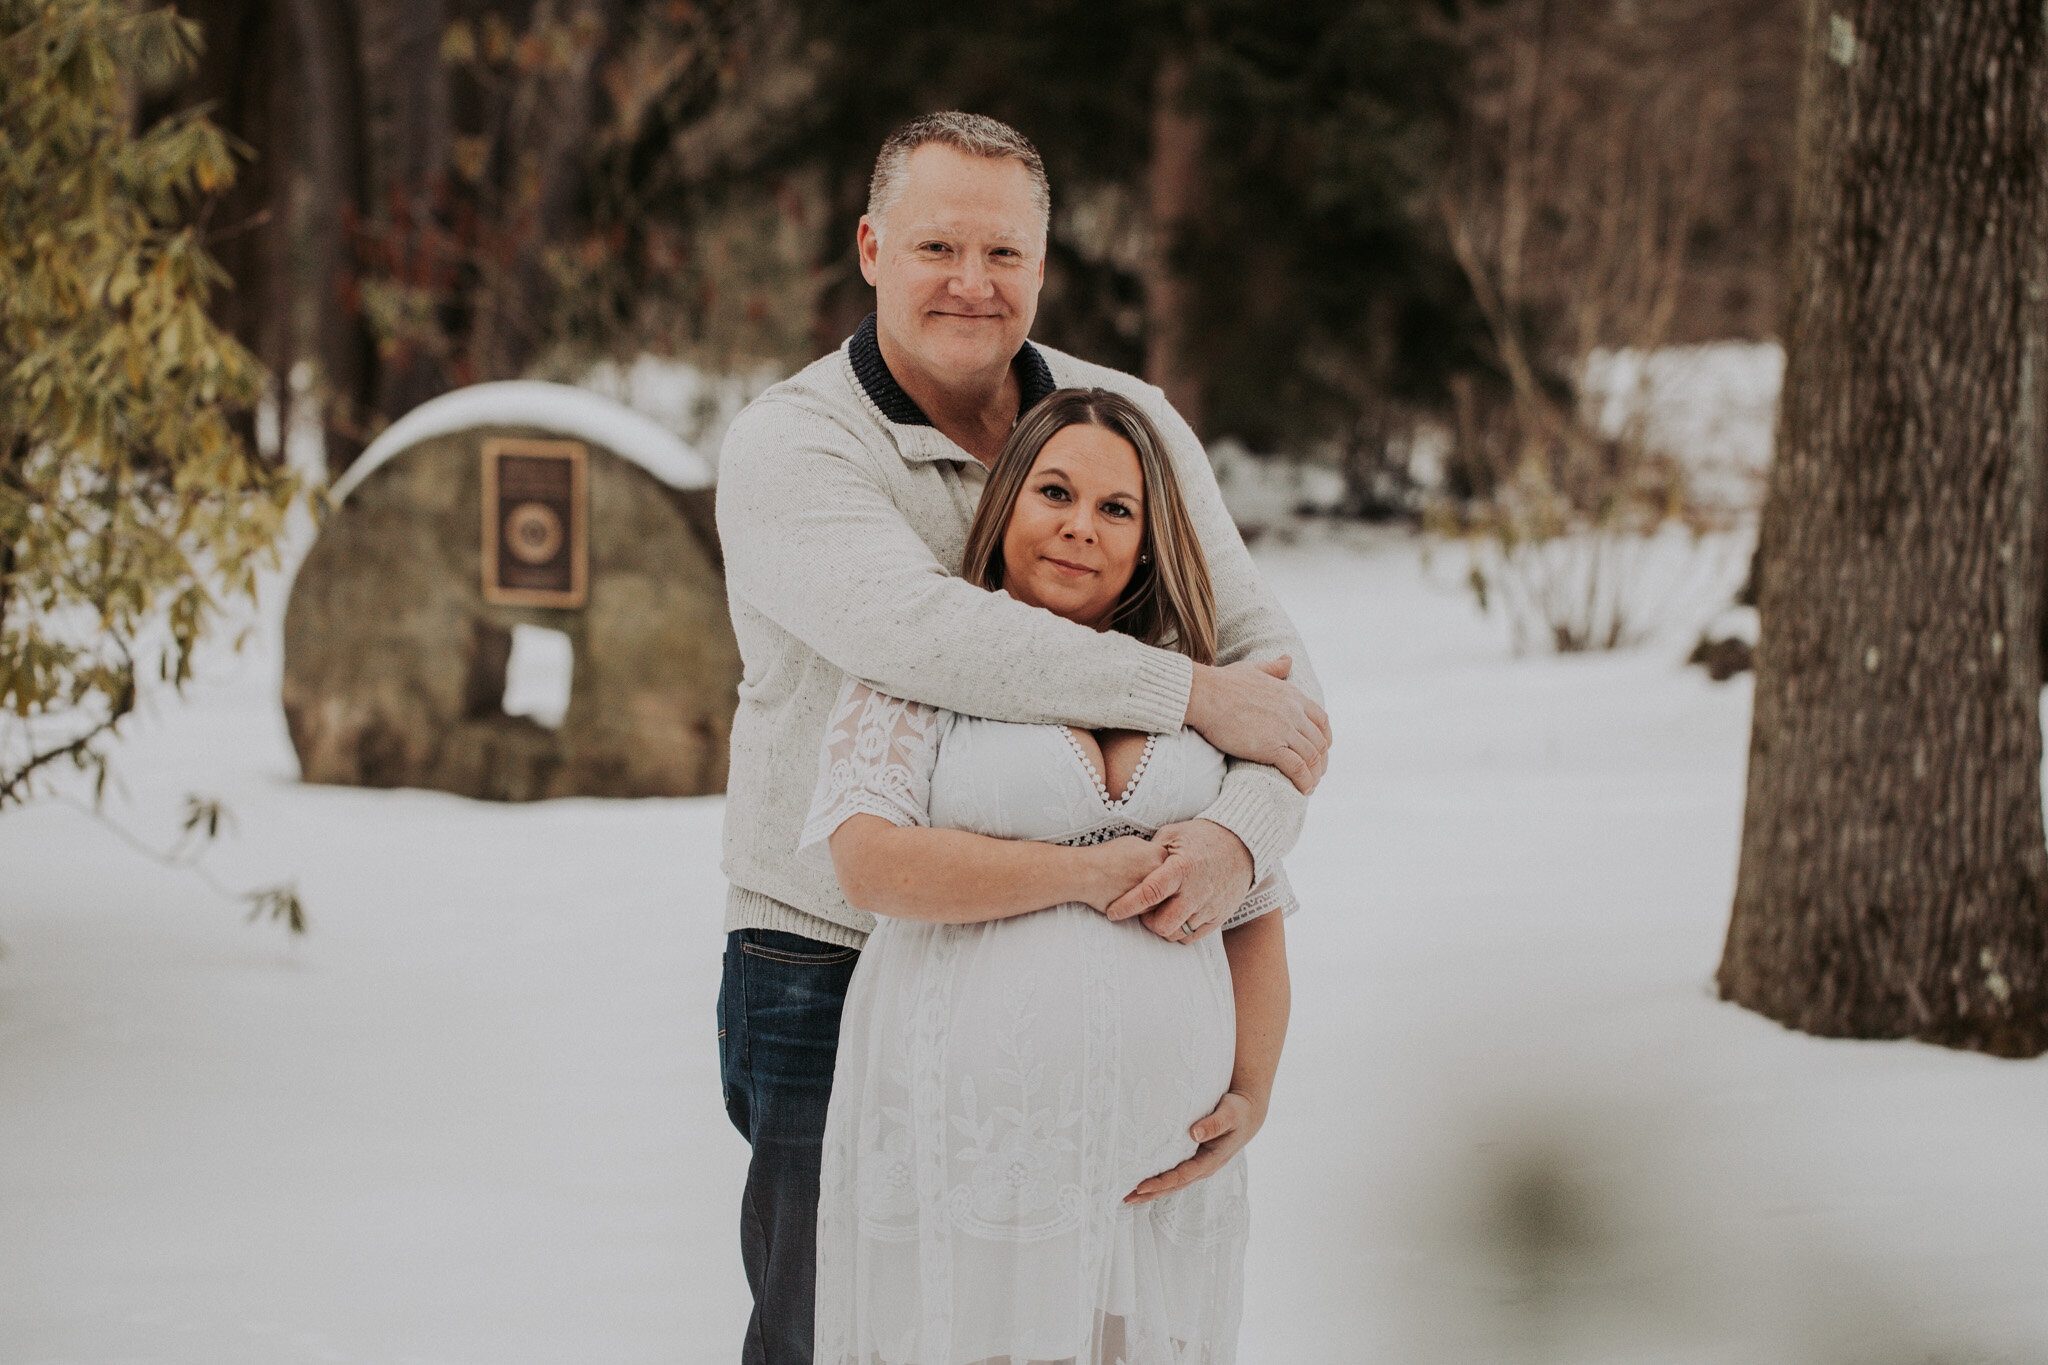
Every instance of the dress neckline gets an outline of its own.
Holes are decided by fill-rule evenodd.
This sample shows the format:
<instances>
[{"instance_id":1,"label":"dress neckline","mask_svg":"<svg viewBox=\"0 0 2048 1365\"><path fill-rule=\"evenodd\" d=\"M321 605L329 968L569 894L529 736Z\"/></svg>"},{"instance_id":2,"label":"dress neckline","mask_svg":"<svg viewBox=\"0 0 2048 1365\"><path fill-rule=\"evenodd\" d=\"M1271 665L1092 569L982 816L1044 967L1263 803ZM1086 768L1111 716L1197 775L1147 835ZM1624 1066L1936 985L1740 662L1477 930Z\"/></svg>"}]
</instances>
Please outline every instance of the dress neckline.
<instances>
[{"instance_id":1,"label":"dress neckline","mask_svg":"<svg viewBox=\"0 0 2048 1365\"><path fill-rule=\"evenodd\" d=\"M1148 734L1140 759L1120 796L1113 798L1109 794L1104 774L1091 763L1071 726L1059 725L1059 729L1074 757L1090 781L1104 809L1113 812L1122 810L1131 800L1151 763L1159 737L1156 733Z\"/></svg>"}]
</instances>

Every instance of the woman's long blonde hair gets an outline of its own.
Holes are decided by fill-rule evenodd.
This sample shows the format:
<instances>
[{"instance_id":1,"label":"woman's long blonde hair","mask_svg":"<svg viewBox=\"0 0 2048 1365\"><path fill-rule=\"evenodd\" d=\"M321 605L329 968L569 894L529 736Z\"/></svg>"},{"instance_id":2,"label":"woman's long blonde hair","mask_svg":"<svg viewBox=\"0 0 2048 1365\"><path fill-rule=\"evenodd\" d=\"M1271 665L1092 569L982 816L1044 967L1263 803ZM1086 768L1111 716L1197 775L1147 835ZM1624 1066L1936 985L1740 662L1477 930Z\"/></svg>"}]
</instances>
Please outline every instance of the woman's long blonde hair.
<instances>
[{"instance_id":1,"label":"woman's long blonde hair","mask_svg":"<svg viewBox=\"0 0 2048 1365\"><path fill-rule=\"evenodd\" d=\"M1017 423L994 462L963 553L962 577L992 592L1004 585L1003 543L1017 501L1040 452L1057 431L1086 423L1128 440L1138 455L1143 484L1144 516L1138 563L1106 626L1155 646L1175 650L1202 664L1214 663L1216 651L1215 603L1210 574L1170 457L1155 424L1134 402L1107 389L1058 389L1037 402Z\"/></svg>"}]
</instances>

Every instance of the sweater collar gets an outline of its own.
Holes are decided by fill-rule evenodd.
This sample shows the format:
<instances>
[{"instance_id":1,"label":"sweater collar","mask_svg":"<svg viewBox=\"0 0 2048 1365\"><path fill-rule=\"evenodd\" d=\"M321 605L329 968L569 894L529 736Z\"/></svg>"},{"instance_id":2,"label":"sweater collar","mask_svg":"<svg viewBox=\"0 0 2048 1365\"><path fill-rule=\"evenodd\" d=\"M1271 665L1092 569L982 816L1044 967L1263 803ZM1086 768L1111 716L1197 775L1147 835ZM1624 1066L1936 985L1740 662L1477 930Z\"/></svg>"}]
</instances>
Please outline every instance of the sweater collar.
<instances>
[{"instance_id":1,"label":"sweater collar","mask_svg":"<svg viewBox=\"0 0 2048 1365\"><path fill-rule=\"evenodd\" d=\"M895 379L879 350L876 315L870 312L847 343L847 353L855 376L870 401L887 421L902 426L935 428L933 423ZM1049 366L1039 349L1026 340L1013 362L1020 388L1019 416L1057 387Z\"/></svg>"}]
</instances>

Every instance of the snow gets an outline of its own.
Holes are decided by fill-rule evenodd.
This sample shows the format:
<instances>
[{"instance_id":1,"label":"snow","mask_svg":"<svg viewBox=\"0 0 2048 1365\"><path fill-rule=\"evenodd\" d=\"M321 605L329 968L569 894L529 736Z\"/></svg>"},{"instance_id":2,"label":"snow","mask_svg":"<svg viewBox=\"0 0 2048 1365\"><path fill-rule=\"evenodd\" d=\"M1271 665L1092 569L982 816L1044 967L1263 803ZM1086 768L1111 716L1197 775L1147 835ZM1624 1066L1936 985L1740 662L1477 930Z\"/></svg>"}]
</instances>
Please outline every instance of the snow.
<instances>
[{"instance_id":1,"label":"snow","mask_svg":"<svg viewBox=\"0 0 2048 1365\"><path fill-rule=\"evenodd\" d=\"M613 400L583 388L539 381L521 380L477 384L436 397L410 411L379 434L334 485L329 496L337 505L375 469L401 452L425 440L482 425L528 426L595 443L642 466L661 481L679 488L704 488L713 482L712 466L656 421Z\"/></svg>"},{"instance_id":2,"label":"snow","mask_svg":"<svg viewBox=\"0 0 2048 1365\"><path fill-rule=\"evenodd\" d=\"M2048 1063L1802 1037L1715 999L1710 984L1733 886L1750 689L1680 665L1699 622L1678 618L1641 649L1605 656L1511 658L1503 623L1475 613L1456 553L1424 558L1408 535L1315 526L1257 546L1263 571L1313 643L1340 743L1290 870L1307 908L1292 921L1295 1019L1272 1116L1251 1149L1254 1217L1243 1362L2027 1362L2048 1356ZM237 887L296 878L311 919L303 941L130 851L76 808L52 800L0 819L0 1360L10 1365L730 1363L747 1314L735 1232L746 1149L721 1112L713 1024L724 886L717 872L719 799L484 804L438 794L299 786L277 704L279 584L270 585L262 630L240 656L214 650L184 700L156 700L120 752L116 817L167 844L186 791L223 797L238 822L209 865Z\"/></svg>"},{"instance_id":3,"label":"snow","mask_svg":"<svg viewBox=\"0 0 2048 1365\"><path fill-rule=\"evenodd\" d=\"M773 364L760 364L741 372L707 372L686 361L643 353L624 366L611 361L599 362L578 380L578 386L609 398L643 414L674 433L715 466L727 426L753 398L785 376Z\"/></svg>"},{"instance_id":4,"label":"snow","mask_svg":"<svg viewBox=\"0 0 2048 1365\"><path fill-rule=\"evenodd\" d=\"M1341 474L1334 468L1284 456L1257 456L1235 439L1226 438L1211 445L1207 451L1225 503L1235 523L1248 535L1288 527L1299 512L1328 512L1340 504L1346 494Z\"/></svg>"},{"instance_id":5,"label":"snow","mask_svg":"<svg viewBox=\"0 0 2048 1365\"><path fill-rule=\"evenodd\" d=\"M1635 422L1647 448L1681 456L1693 474L1696 494L1730 506L1755 507L1773 446L1777 399L1782 386L1785 356L1778 342L1719 342L1699 345L1665 347L1649 352L1633 349L1596 349L1586 359L1579 381L1582 408L1597 430L1618 438Z\"/></svg>"},{"instance_id":6,"label":"snow","mask_svg":"<svg viewBox=\"0 0 2048 1365\"><path fill-rule=\"evenodd\" d=\"M574 665L573 643L566 632L519 622L511 627L511 646L506 665L506 682L500 708L509 716L527 716L549 729L559 728L568 708L572 689Z\"/></svg>"}]
</instances>

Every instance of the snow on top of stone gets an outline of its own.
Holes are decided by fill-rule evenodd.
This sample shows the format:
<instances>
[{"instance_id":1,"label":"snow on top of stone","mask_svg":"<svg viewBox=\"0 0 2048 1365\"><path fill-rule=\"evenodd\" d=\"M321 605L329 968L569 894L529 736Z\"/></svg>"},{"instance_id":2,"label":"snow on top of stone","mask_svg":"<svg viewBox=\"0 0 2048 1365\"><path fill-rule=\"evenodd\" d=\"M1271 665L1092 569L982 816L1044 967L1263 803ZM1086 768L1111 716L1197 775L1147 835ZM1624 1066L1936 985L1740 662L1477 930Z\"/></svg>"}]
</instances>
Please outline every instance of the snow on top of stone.
<instances>
[{"instance_id":1,"label":"snow on top of stone","mask_svg":"<svg viewBox=\"0 0 2048 1365\"><path fill-rule=\"evenodd\" d=\"M367 447L329 491L330 501L338 505L374 470L404 450L429 439L480 426L531 427L597 444L635 463L665 483L678 488L703 488L713 483L712 467L676 436L647 417L601 395L572 386L540 381L499 381L468 386L428 400L390 425Z\"/></svg>"}]
</instances>

